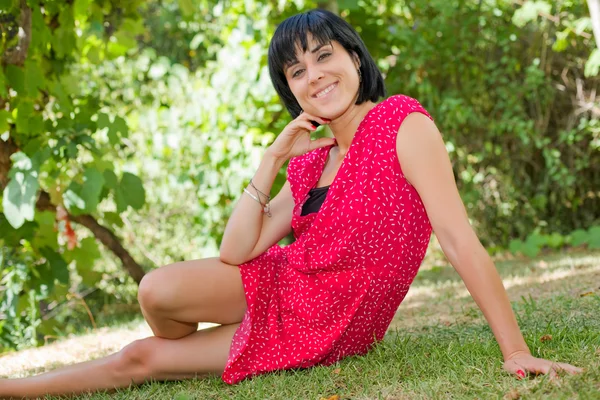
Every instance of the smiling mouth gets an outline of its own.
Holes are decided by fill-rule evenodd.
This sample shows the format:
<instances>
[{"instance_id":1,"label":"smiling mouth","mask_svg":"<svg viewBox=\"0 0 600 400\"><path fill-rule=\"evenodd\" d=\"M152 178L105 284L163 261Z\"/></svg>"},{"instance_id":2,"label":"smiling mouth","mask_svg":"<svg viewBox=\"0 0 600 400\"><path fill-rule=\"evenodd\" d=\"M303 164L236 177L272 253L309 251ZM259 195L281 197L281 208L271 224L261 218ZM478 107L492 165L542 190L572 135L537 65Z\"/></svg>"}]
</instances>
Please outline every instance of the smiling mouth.
<instances>
[{"instance_id":1,"label":"smiling mouth","mask_svg":"<svg viewBox=\"0 0 600 400\"><path fill-rule=\"evenodd\" d=\"M317 94L313 95L313 98L318 98L316 99L322 98L326 96L337 87L338 83L339 82L335 82L319 92Z\"/></svg>"}]
</instances>

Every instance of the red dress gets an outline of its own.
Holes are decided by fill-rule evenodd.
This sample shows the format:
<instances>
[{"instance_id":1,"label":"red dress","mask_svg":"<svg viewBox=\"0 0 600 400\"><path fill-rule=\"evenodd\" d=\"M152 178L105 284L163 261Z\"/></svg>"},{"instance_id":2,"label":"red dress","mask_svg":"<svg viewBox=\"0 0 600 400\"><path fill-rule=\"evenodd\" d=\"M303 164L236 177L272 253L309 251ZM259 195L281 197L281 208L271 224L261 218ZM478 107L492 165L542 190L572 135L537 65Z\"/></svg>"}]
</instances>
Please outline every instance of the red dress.
<instances>
[{"instance_id":1,"label":"red dress","mask_svg":"<svg viewBox=\"0 0 600 400\"><path fill-rule=\"evenodd\" d=\"M309 191L318 182L331 146L318 149L290 160L287 172L295 204L292 222L295 242L283 247L276 244L261 255L239 266L248 307L243 320L233 338L228 360L221 379L232 385L246 378L271 371L331 364L347 356L366 353L376 342L381 340L416 274L424 256L430 239L431 226L422 202L415 188L405 179L397 157L396 138L400 124L409 113L418 112L429 115L415 99L401 95L391 97L373 107L361 122L319 212L301 216L301 210Z\"/></svg>"}]
</instances>

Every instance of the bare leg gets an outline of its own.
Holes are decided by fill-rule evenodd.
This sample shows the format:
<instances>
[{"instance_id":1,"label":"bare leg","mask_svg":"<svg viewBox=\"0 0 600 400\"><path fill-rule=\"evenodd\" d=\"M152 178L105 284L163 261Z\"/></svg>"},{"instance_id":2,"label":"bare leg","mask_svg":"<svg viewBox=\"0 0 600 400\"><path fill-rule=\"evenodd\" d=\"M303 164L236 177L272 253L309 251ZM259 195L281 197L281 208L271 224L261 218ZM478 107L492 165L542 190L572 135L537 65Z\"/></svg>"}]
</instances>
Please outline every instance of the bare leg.
<instances>
[{"instance_id":1,"label":"bare leg","mask_svg":"<svg viewBox=\"0 0 600 400\"><path fill-rule=\"evenodd\" d=\"M45 395L76 394L94 391L128 387L132 384L136 385L152 380L174 380L187 379L201 376L221 374L224 370L233 336L239 324L231 324L198 331L178 340L151 337L133 342L119 352L104 358L73 365L33 377L9 380L0 380L0 398L34 398Z\"/></svg>"},{"instance_id":2,"label":"bare leg","mask_svg":"<svg viewBox=\"0 0 600 400\"><path fill-rule=\"evenodd\" d=\"M10 380L0 380L0 398L33 398L47 394L71 394L127 387L132 384L140 384L147 380L175 380L191 378L208 374L221 374L225 366L233 336L242 319L246 309L245 297L238 267L225 264L216 258L177 263L159 268L148 274L141 282L138 296L145 318L156 336L136 341L127 346L117 353L104 358L77 364L32 377ZM212 322L224 325L204 330L197 331L198 322Z\"/></svg>"},{"instance_id":3,"label":"bare leg","mask_svg":"<svg viewBox=\"0 0 600 400\"><path fill-rule=\"evenodd\" d=\"M160 337L173 339L183 337L197 330L199 322L209 322L226 325L241 322L247 307L239 267L224 264L217 257L207 259L181 262L156 269L144 277L139 288L138 299L144 316L155 335Z\"/></svg>"}]
</instances>

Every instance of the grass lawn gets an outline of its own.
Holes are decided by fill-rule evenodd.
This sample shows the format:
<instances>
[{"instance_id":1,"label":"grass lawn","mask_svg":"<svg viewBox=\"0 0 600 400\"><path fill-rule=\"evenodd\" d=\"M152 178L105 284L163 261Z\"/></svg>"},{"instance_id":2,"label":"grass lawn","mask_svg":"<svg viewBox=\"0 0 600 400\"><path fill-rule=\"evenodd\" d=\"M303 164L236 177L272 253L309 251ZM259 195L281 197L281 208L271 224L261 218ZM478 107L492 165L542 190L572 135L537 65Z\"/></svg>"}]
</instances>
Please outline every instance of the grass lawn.
<instances>
[{"instance_id":1,"label":"grass lawn","mask_svg":"<svg viewBox=\"0 0 600 400\"><path fill-rule=\"evenodd\" d=\"M316 399L403 399L475 399L600 399L600 252L547 254L534 260L497 261L496 265L502 276L528 345L535 356L566 362L585 368L586 372L577 376L564 376L553 382L544 376L519 380L503 372L501 354L489 328L455 271L449 266L422 268L383 341L366 356L348 358L332 366L273 373L257 377L234 386L227 385L218 378L162 383L152 383L115 393L81 396L77 399ZM70 339L69 348L73 350L79 340L97 343L108 336L110 343L125 342L135 338L126 335L146 336L149 331L139 318L125 325L106 329L85 337ZM0 375L21 376L38 373L65 363L65 352L48 353L45 363L15 371L0 370ZM79 361L100 356L121 347L120 343L116 348L104 347L102 351L83 351L79 356ZM0 366L19 353L0 358ZM42 354L56 344L33 350ZM89 344L83 348L95 348Z\"/></svg>"}]
</instances>

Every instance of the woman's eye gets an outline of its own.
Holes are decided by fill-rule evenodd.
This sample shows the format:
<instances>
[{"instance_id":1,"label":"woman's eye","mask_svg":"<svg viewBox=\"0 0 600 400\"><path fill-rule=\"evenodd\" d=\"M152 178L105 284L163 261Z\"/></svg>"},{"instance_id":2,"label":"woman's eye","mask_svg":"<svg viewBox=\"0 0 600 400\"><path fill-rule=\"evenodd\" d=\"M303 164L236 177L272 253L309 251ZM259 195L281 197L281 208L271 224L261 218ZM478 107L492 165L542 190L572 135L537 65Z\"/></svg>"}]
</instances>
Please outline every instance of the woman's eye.
<instances>
[{"instance_id":1,"label":"woman's eye","mask_svg":"<svg viewBox=\"0 0 600 400\"><path fill-rule=\"evenodd\" d=\"M300 69L296 71L295 71L292 76L292 77L296 77L299 76L299 72L300 73L304 70Z\"/></svg>"},{"instance_id":2,"label":"woman's eye","mask_svg":"<svg viewBox=\"0 0 600 400\"><path fill-rule=\"evenodd\" d=\"M320 55L318 59L319 61L331 55L331 53L324 53Z\"/></svg>"}]
</instances>

